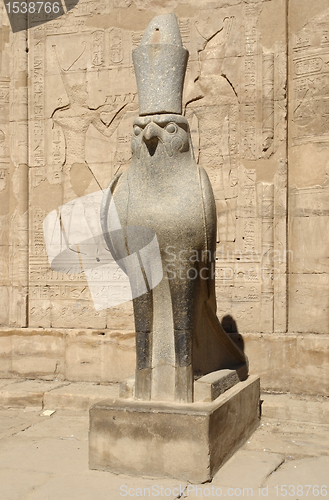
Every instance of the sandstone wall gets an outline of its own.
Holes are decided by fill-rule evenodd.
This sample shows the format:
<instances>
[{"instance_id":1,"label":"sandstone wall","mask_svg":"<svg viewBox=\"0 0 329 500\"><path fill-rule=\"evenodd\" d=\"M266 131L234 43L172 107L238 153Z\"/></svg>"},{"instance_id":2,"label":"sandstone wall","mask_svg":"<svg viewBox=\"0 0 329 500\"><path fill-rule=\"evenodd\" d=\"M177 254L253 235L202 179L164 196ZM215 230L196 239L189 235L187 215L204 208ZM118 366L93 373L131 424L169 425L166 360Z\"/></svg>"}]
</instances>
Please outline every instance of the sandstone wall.
<instances>
[{"instance_id":1,"label":"sandstone wall","mask_svg":"<svg viewBox=\"0 0 329 500\"><path fill-rule=\"evenodd\" d=\"M130 138L138 100L131 55L153 15L175 11L179 21L183 42L190 53L184 93L184 108L191 125L196 160L207 169L214 190L218 213L217 291L218 313L228 331L238 330L243 336L252 371L261 373L263 389L327 394L329 386L329 277L328 273L329 139L329 9L327 0L225 0L179 2L175 0L82 0L67 13L53 20L13 33L1 3L0 108L0 372L2 377L62 378L103 382L119 380L134 372L134 327L131 301L96 311L95 299L113 294L124 298L124 290L117 288L118 269L105 276L101 268L63 274L50 268L44 240L43 223L47 215L69 201L106 188L114 174L126 170L131 159ZM111 120L125 103L126 107L115 125Z\"/></svg>"}]
</instances>

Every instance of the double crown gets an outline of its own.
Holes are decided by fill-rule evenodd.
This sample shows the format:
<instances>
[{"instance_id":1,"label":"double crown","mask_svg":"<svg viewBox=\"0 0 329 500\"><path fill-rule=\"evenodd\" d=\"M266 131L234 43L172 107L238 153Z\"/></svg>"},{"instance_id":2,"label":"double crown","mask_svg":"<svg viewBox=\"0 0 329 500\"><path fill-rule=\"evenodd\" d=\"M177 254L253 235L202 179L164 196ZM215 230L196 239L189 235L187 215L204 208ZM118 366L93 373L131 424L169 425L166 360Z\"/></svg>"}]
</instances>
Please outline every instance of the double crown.
<instances>
[{"instance_id":1,"label":"double crown","mask_svg":"<svg viewBox=\"0 0 329 500\"><path fill-rule=\"evenodd\" d=\"M158 16L152 19L145 31L139 47L134 50L132 54L137 83L139 102L139 112L140 116L164 113L182 114L182 97L184 81L188 57L188 51L183 47L180 33L176 17L174 13L171 14Z\"/></svg>"}]
</instances>

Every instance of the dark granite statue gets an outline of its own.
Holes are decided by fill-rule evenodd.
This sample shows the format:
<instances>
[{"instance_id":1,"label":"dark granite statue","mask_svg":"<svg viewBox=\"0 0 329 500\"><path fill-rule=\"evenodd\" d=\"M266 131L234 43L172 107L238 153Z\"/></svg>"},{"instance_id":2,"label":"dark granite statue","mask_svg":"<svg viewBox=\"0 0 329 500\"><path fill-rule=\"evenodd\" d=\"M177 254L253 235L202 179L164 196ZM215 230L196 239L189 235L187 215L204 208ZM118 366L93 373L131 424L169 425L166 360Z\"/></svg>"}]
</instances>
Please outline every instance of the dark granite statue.
<instances>
[{"instance_id":1,"label":"dark granite statue","mask_svg":"<svg viewBox=\"0 0 329 500\"><path fill-rule=\"evenodd\" d=\"M212 188L205 170L195 163L188 122L182 114L182 92L188 53L183 47L175 14L154 17L146 30L140 45L133 53L134 66L138 85L140 116L134 120L132 143L132 161L128 171L114 178L104 196L101 214L102 227L108 247L119 264L127 256L135 254L147 244L155 233L161 256L160 265L163 278L157 286L152 287L152 272L159 272L151 262L143 266L144 259L138 258L130 269L122 266L129 276L134 291L133 295L136 335L137 362L135 386L135 397L142 400L157 399L193 402L193 379L219 369L240 367L240 376L247 377L247 362L244 354L224 331L216 315L215 275L216 227L216 210ZM139 266L147 288L146 293L140 291L135 275ZM152 252L147 258L152 260Z\"/></svg>"}]
</instances>

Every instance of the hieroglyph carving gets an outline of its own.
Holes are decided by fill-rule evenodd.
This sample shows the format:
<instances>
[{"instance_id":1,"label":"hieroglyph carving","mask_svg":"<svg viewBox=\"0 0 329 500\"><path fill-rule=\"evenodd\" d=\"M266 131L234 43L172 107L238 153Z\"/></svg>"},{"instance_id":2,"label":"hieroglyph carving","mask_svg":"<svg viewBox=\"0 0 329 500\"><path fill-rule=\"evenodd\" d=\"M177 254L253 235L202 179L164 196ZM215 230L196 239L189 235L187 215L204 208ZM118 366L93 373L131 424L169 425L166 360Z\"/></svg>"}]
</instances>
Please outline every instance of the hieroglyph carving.
<instances>
[{"instance_id":1,"label":"hieroglyph carving","mask_svg":"<svg viewBox=\"0 0 329 500\"><path fill-rule=\"evenodd\" d=\"M97 298L96 303L104 303L108 297L108 275L95 270L86 270L86 274L64 274L50 270L44 243L42 222L51 208L57 207L84 194L91 193L104 187L114 173L127 164L131 157L130 140L126 139L125 120L130 110L135 108L136 86L130 71L131 47L129 34L117 28L99 29L85 28L86 18L102 10L98 2L83 2L74 8L70 14L30 30L29 64L31 69L29 132L30 142L31 187L30 200L33 207L30 217L30 285L31 289L30 316L30 326L74 326L79 319L90 327L106 327L106 311L95 313L93 298ZM46 285L51 290L57 290L58 284L72 287L72 282L76 284L72 293L50 294L47 300L42 300L40 294ZM124 286L117 290L113 286L111 303L123 302L128 299ZM42 195L42 191L57 185L59 189L52 189L50 198Z\"/></svg>"},{"instance_id":2,"label":"hieroglyph carving","mask_svg":"<svg viewBox=\"0 0 329 500\"><path fill-rule=\"evenodd\" d=\"M329 10L314 18L293 36L292 76L293 92L293 100L292 135L295 144L310 142L321 142L329 140L329 34L328 30Z\"/></svg>"},{"instance_id":3,"label":"hieroglyph carving","mask_svg":"<svg viewBox=\"0 0 329 500\"><path fill-rule=\"evenodd\" d=\"M246 207L243 195L257 193L258 173L268 168L266 161L274 158L285 140L285 49L278 41L271 47L263 47L259 19L268 2L255 1L226 6L198 6L196 11L186 10L179 23L183 43L190 52L183 98L183 113L189 121L196 159L207 171L213 187L218 216L218 265L226 269L225 276L233 274L232 280L221 280L223 273L218 269L217 286L223 291L217 303L222 316L229 313L236 316L240 331L260 331L261 292L263 285L261 258L254 257L255 269L244 268L244 274L239 268L248 258L254 234L257 255L262 256L260 202L255 200L252 206L253 216L242 215ZM113 176L126 170L131 160L130 133L137 102L137 91L131 53L140 43L147 20L142 21L137 8L136 23L129 25L126 15L136 8L127 1L115 2L81 0L70 12L49 22L29 29L29 57L30 79L29 106L29 160L31 176L30 204L37 213L48 213L68 202L105 188ZM60 276L58 272L49 269L41 237L36 245L34 216L31 210L30 286L41 287L76 283L77 287L88 287L88 281L85 275ZM50 310L65 307L71 312L77 300L51 296L48 303L45 324L51 325ZM276 234L280 234L280 249L285 247L285 218L274 213ZM88 310L88 321L90 328L97 323L93 314L92 292L83 293L84 303ZM105 296L104 282L100 276L98 295ZM246 171L252 174L253 189L247 186ZM285 286L281 282L280 289L280 312ZM108 26L99 21L103 15L108 15ZM252 162L263 161L262 167L253 168ZM65 321L58 317L57 325L66 327ZM22 138L27 129L14 125L20 131ZM11 147L11 153L14 158L18 150ZM253 278L245 282L243 276L249 275ZM106 312L100 311L105 323ZM152 1L144 13L152 9ZM278 249L276 237L273 251ZM141 1L139 9L146 9ZM280 168L286 165L284 157ZM239 301L249 297L249 302ZM35 310L40 310L41 300Z\"/></svg>"}]
</instances>

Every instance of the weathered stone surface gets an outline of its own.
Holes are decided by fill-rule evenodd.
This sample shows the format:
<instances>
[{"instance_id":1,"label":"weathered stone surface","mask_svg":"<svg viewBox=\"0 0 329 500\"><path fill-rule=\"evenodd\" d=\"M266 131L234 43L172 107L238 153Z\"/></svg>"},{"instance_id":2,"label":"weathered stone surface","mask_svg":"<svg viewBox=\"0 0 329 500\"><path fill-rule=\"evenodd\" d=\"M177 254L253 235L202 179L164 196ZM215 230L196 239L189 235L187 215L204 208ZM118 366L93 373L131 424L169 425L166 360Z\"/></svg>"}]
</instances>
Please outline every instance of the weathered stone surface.
<instances>
[{"instance_id":1,"label":"weathered stone surface","mask_svg":"<svg viewBox=\"0 0 329 500\"><path fill-rule=\"evenodd\" d=\"M200 378L194 382L194 401L201 402L208 402L213 401L220 395L232 387L240 381L239 374L239 370L231 370L227 369L225 370L221 370L216 372L212 372ZM244 366L240 377L245 379L245 373L242 372L247 370Z\"/></svg>"},{"instance_id":2,"label":"weathered stone surface","mask_svg":"<svg viewBox=\"0 0 329 500\"><path fill-rule=\"evenodd\" d=\"M128 332L123 333L117 332L98 331L94 332L71 330L66 337L65 361L66 367L66 379L74 381L93 381L100 382L119 381L130 375L134 368L135 362L134 339L134 333Z\"/></svg>"},{"instance_id":3,"label":"weathered stone surface","mask_svg":"<svg viewBox=\"0 0 329 500\"><path fill-rule=\"evenodd\" d=\"M291 300L289 314L289 321L293 332L307 333L309 332L327 334L328 330L329 310L327 307L329 303L329 275L326 273L300 273L296 274L292 274L290 278L290 283L289 296ZM308 309L306 314L301 316L301 311Z\"/></svg>"},{"instance_id":4,"label":"weathered stone surface","mask_svg":"<svg viewBox=\"0 0 329 500\"><path fill-rule=\"evenodd\" d=\"M12 335L2 332L0 334L0 378L8 378L12 376Z\"/></svg>"},{"instance_id":5,"label":"weathered stone surface","mask_svg":"<svg viewBox=\"0 0 329 500\"><path fill-rule=\"evenodd\" d=\"M1 352L0 356L1 378L18 377L37 378L47 380L62 380L98 382L115 382L123 380L134 371L135 363L134 332L101 330L97 331L85 329L86 330L26 329L22 330L0 329L0 340Z\"/></svg>"},{"instance_id":6,"label":"weathered stone surface","mask_svg":"<svg viewBox=\"0 0 329 500\"><path fill-rule=\"evenodd\" d=\"M90 469L108 470L117 473L158 477L171 477L192 482L200 482L209 481L221 466L247 439L259 424L259 377L251 376L247 381L241 382L229 390L212 403L196 403L190 404L161 403L118 399L105 401L95 405L90 411L89 456ZM244 418L235 418L237 413Z\"/></svg>"},{"instance_id":7,"label":"weathered stone surface","mask_svg":"<svg viewBox=\"0 0 329 500\"><path fill-rule=\"evenodd\" d=\"M286 332L316 333L323 337L315 349L318 357L322 348L323 363L327 363L326 336L329 332L329 311L327 281L328 152L327 109L328 94L327 47L328 0L280 0L245 2L238 0L192 1L187 4L174 0L143 2L139 0L99 2L80 0L70 12L25 32L13 33L2 2L0 20L0 314L1 335L0 376L12 376L12 339L5 340L7 328L83 329L106 328L108 332L133 331L132 303L124 303L103 311L96 311L88 285L88 273L65 274L49 269L42 227L45 216L66 202L106 187L116 173L125 172L131 160L130 130L137 111L137 89L131 54L141 41L144 30L155 15L176 12L184 45L190 53L183 97L183 112L190 122L196 161L207 170L214 190L218 216L216 283L219 319L231 316L240 334L276 333L280 352L286 352L287 358L277 356L269 335L260 342L262 351L265 340L279 365L274 371L269 356L262 369L264 387L291 388L302 391L302 367L293 381L285 359L291 359L284 336ZM47 363L36 359L49 359L49 375L55 369L52 346L46 342L51 351L50 358L38 346L35 357L30 353L26 363L20 355L15 361L15 376L33 375L32 364L36 363L35 377L47 372ZM306 391L324 393L320 365L312 366L314 352L306 338L297 340L312 350L301 352L313 382L306 381ZM76 358L71 349L66 368L72 376L85 380L90 376L99 381L103 376L95 369L69 366ZM116 287L104 285L104 276L93 273L93 286L96 297L106 297ZM287 79L290 90L288 123L286 119L286 97ZM105 378L115 376L110 366L102 369ZM112 123L115 114L125 104L123 111ZM131 368L127 366L121 370L130 376Z\"/></svg>"},{"instance_id":8,"label":"weathered stone surface","mask_svg":"<svg viewBox=\"0 0 329 500\"><path fill-rule=\"evenodd\" d=\"M12 337L12 372L14 377L21 377L46 379L63 379L65 371L64 362L64 354L65 350L64 343L64 337L61 332L51 331L25 330L22 335L20 331Z\"/></svg>"},{"instance_id":9,"label":"weathered stone surface","mask_svg":"<svg viewBox=\"0 0 329 500\"><path fill-rule=\"evenodd\" d=\"M14 409L10 409L6 408L1 410L0 419L1 430L0 435L1 439L11 436L20 432L24 432L29 426L42 422L42 417L36 412L39 412L38 408L33 408L23 409L21 405L20 407ZM8 388L9 390L9 383Z\"/></svg>"},{"instance_id":10,"label":"weathered stone surface","mask_svg":"<svg viewBox=\"0 0 329 500\"><path fill-rule=\"evenodd\" d=\"M240 450L225 464L225 468L219 470L213 479L212 484L229 487L245 489L246 496L248 492L247 488L255 488L255 490L266 480L267 476L279 467L284 461L284 455L276 453L270 453L266 454L262 451L250 451ZM257 477L256 479L250 470L257 470Z\"/></svg>"},{"instance_id":11,"label":"weathered stone surface","mask_svg":"<svg viewBox=\"0 0 329 500\"><path fill-rule=\"evenodd\" d=\"M168 15L156 16L149 24L143 35L141 42L138 48L134 50L133 55L134 67L137 81L139 105L139 116L154 114L167 113L182 114L182 98L183 86L188 56L188 51L183 48L181 37L175 14Z\"/></svg>"},{"instance_id":12,"label":"weathered stone surface","mask_svg":"<svg viewBox=\"0 0 329 500\"><path fill-rule=\"evenodd\" d=\"M262 417L274 419L281 421L286 421L286 420L328 425L329 423L329 402L326 398L317 396L317 398L304 396L299 397L288 394L266 394L262 407Z\"/></svg>"},{"instance_id":13,"label":"weathered stone surface","mask_svg":"<svg viewBox=\"0 0 329 500\"><path fill-rule=\"evenodd\" d=\"M42 487L48 480L50 476L46 473L26 471L22 471L19 475L20 480L17 482L17 471L3 469L0 473L1 487L1 495L5 498L11 499L18 498L26 495L32 492L35 488Z\"/></svg>"},{"instance_id":14,"label":"weathered stone surface","mask_svg":"<svg viewBox=\"0 0 329 500\"><path fill-rule=\"evenodd\" d=\"M197 499L247 497L260 498L259 487L265 487L265 476L271 474L268 479L273 485L269 487L267 499L277 498L275 485L290 484L289 479L295 479L298 472L300 485L305 483L300 480L306 478L315 486L327 473L328 466L325 459L313 460L319 455L327 458L328 454L327 443L328 425L317 425L311 422L307 424L298 420L292 422L265 419L243 448L236 453L218 472L211 483L195 485L173 479L154 479L112 474L89 470L88 466L86 441L88 437L89 418L85 411L59 411L54 413L52 417L39 417L40 411L27 411L17 409L0 411L0 427L4 432L0 434L1 460L0 497L9 500L13 500L26 497L30 500L56 500L60 499L81 500L98 500L118 499L124 496L142 498L162 497L177 500L178 496ZM286 463L277 468L284 455ZM281 476L281 468L285 471L285 476ZM263 397L266 403L267 394ZM45 469L45 462L49 468Z\"/></svg>"},{"instance_id":15,"label":"weathered stone surface","mask_svg":"<svg viewBox=\"0 0 329 500\"><path fill-rule=\"evenodd\" d=\"M304 0L300 2L294 1L289 3L289 15L292 19L289 36L291 42L289 48L289 77L291 82L289 100L289 176L290 188L289 197L290 201L289 246L295 256L290 266L291 275L289 290L289 326L291 331L329 333L329 320L327 248L325 234L328 222L328 118L326 110L328 105L328 45L327 34L324 27L329 18L328 5L321 0L316 2L312 11Z\"/></svg>"},{"instance_id":16,"label":"weathered stone surface","mask_svg":"<svg viewBox=\"0 0 329 500\"><path fill-rule=\"evenodd\" d=\"M118 396L118 385L107 386L84 384L78 383L80 384L73 384L45 392L43 399L43 407L47 409L56 409L60 410L64 409L81 410L87 410L95 403L110 397L114 398Z\"/></svg>"},{"instance_id":17,"label":"weathered stone surface","mask_svg":"<svg viewBox=\"0 0 329 500\"><path fill-rule=\"evenodd\" d=\"M247 374L247 368L245 365L241 365L240 369L235 370L225 369L210 373L201 377L194 381L193 388L193 402L210 402L215 400L220 395L232 387L240 381L245 379ZM135 377L132 376L120 383L119 398L130 399L135 397Z\"/></svg>"},{"instance_id":18,"label":"weathered stone surface","mask_svg":"<svg viewBox=\"0 0 329 500\"><path fill-rule=\"evenodd\" d=\"M134 397L135 385L135 377L134 375L130 377L120 383L119 392L119 397L125 399L129 399Z\"/></svg>"},{"instance_id":19,"label":"weathered stone surface","mask_svg":"<svg viewBox=\"0 0 329 500\"><path fill-rule=\"evenodd\" d=\"M245 350L250 362L250 371L254 374L260 374L262 390L327 395L329 388L329 362L327 354L329 350L329 336L314 334L289 334L244 334ZM42 364L45 370L44 374L30 370L26 373L22 370L20 375L12 371L12 338L18 334L18 330L1 329L0 336L1 355L0 353L1 378L24 376L28 374L34 378L44 378L49 381L60 377L79 382L83 381L109 383L115 381L123 381L135 372L135 364L134 331L127 334L105 330L97 332L103 344L102 351L104 355L104 362L102 370L102 380L95 368L89 370L89 363L82 363L87 360L86 353L92 354L94 350L84 348L82 357L67 357L66 373L54 373L52 364L46 363L49 358L48 353L40 349L40 341L45 333L49 335L58 335L52 330L47 330L40 335L41 331L30 329L25 330L20 334L24 336L24 342L30 342L27 352L38 352L38 367ZM65 366L64 359L59 358L59 366ZM88 338L86 330L83 336L85 345ZM72 354L77 350L72 350L68 341L68 347ZM72 368L73 358L77 369ZM62 330L64 337L68 333ZM92 335L89 340L92 344ZM19 357L24 361L24 356Z\"/></svg>"},{"instance_id":20,"label":"weathered stone surface","mask_svg":"<svg viewBox=\"0 0 329 500\"><path fill-rule=\"evenodd\" d=\"M268 391L285 392L327 395L329 388L329 361L328 357L329 347L329 335L293 334L289 333L284 335L274 334L270 335L250 334L244 336L246 352L250 362L250 372L260 374L263 388Z\"/></svg>"},{"instance_id":21,"label":"weathered stone surface","mask_svg":"<svg viewBox=\"0 0 329 500\"><path fill-rule=\"evenodd\" d=\"M285 166L284 152L280 145L284 143L285 87L285 5L277 0L246 5L234 0L223 5L220 1L212 6L202 2L189 5L168 2L164 5L152 2L147 5L110 2L101 7L85 1L83 8L78 4L67 14L43 25L30 28L30 44L28 53L22 48L25 41L22 33L12 34L14 51L21 54L17 61L17 79L26 67L35 68L29 82L29 131L30 157L29 228L30 232L29 255L29 326L66 328L83 327L97 328L105 326L103 313L95 313L84 275L66 275L50 270L47 262L42 233L42 223L46 215L66 201L106 187L115 173L124 171L130 162L130 130L137 108L137 91L131 57L132 50L138 46L145 28L152 17L176 10L184 45L190 52L183 103L191 120L197 161L207 169L213 185L218 211L218 232L224 252L220 260L228 261L228 274L232 278L222 280L218 270L218 280L222 286L219 306L224 316L232 311L241 331L256 331L269 328L279 315L261 325L260 317L261 299L280 311L285 308L284 296L285 284L283 279L267 291L265 280L260 273L263 263L259 216L253 200L248 213L243 200L246 190L253 197L253 186L259 182L272 182L282 159ZM26 211L15 205L27 186L23 171L18 176L18 165L22 164L17 151L24 151L26 108L21 98L14 97L17 110L13 124L8 131L9 116L4 113L2 157L14 160L15 170L11 169L9 183L15 186L6 218L13 212L11 240L19 230L25 235L23 215ZM20 300L4 299L3 325L8 325L9 305L12 309L10 324L17 326L22 320L21 312L24 307L24 275L15 280L15 294L23 294ZM4 38L2 73L4 94L9 115L9 95L15 81L9 82L9 59L13 56L8 41ZM238 258L252 256L249 267L257 267L257 279L246 277L245 294L241 295L239 272L235 265ZM19 148L10 147L9 136L20 130ZM274 239L274 249L286 248L283 231L280 237ZM117 329L117 320L109 310L107 327ZM111 123L114 115L125 103L124 113ZM266 293L279 297L279 308L275 299L266 302ZM254 176L247 186L244 169ZM5 14L3 21L4 34L10 28ZM250 322L247 310L255 310ZM24 241L17 236L13 246ZM97 292L103 294L101 281ZM230 306L223 311L222 303Z\"/></svg>"},{"instance_id":22,"label":"weathered stone surface","mask_svg":"<svg viewBox=\"0 0 329 500\"><path fill-rule=\"evenodd\" d=\"M139 117L134 119L132 139L132 160L127 172L117 175L111 182L103 197L100 212L101 227L105 242L115 261L129 278L133 301L136 337L136 371L134 396L141 400L193 402L193 378L216 371L245 365L243 380L248 377L247 362L244 354L224 330L217 317L214 273L216 249L216 209L214 196L207 172L195 162L189 124L182 114L182 95L188 52L183 46L176 15L158 15L149 23L138 48L132 52L139 94ZM264 190L272 196L273 186L269 185Z\"/></svg>"},{"instance_id":23,"label":"weathered stone surface","mask_svg":"<svg viewBox=\"0 0 329 500\"><path fill-rule=\"evenodd\" d=\"M284 485L287 485L287 491L294 492L294 491L301 496L301 491L303 491L306 497L306 491L308 497L313 500L321 496L327 496L327 474L329 463L329 457L327 456L313 458L286 462L277 473L275 478L270 476L265 483L268 489L273 491L284 492L285 488ZM310 485L310 487L305 486L297 492L298 485ZM314 467L314 472L310 472Z\"/></svg>"},{"instance_id":24,"label":"weathered stone surface","mask_svg":"<svg viewBox=\"0 0 329 500\"><path fill-rule=\"evenodd\" d=\"M50 384L35 380L35 381L30 380L28 381L17 381L14 383L8 384L1 388L0 393L1 402L2 406L15 408L16 407L38 407L42 408L43 402L43 397L45 390L48 390L60 387L64 384L59 382L54 382Z\"/></svg>"}]
</instances>

